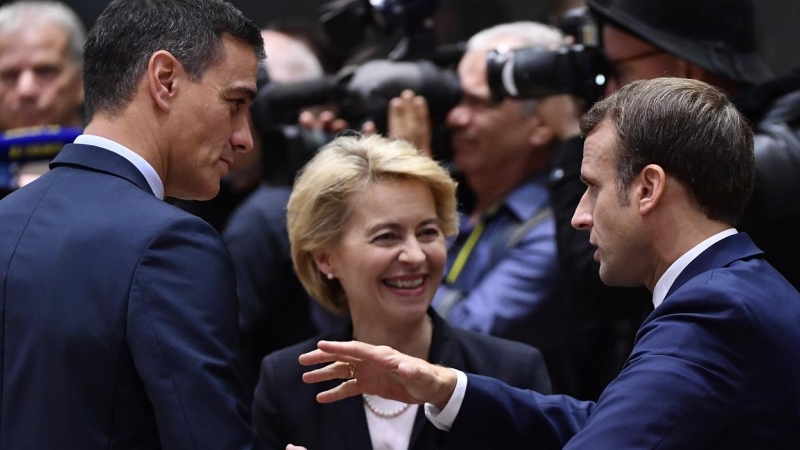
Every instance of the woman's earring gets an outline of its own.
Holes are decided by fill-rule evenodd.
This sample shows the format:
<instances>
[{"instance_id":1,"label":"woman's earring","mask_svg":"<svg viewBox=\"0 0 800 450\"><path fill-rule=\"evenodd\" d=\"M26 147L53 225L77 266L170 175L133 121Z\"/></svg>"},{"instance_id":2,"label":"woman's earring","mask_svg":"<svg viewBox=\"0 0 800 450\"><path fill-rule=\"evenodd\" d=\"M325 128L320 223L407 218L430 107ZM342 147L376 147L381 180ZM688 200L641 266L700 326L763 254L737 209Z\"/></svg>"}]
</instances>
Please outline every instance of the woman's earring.
<instances>
[{"instance_id":1,"label":"woman's earring","mask_svg":"<svg viewBox=\"0 0 800 450\"><path fill-rule=\"evenodd\" d=\"M335 277L333 273L327 273L327 275L326 275L328 279L329 280L333 280Z\"/></svg>"}]
</instances>

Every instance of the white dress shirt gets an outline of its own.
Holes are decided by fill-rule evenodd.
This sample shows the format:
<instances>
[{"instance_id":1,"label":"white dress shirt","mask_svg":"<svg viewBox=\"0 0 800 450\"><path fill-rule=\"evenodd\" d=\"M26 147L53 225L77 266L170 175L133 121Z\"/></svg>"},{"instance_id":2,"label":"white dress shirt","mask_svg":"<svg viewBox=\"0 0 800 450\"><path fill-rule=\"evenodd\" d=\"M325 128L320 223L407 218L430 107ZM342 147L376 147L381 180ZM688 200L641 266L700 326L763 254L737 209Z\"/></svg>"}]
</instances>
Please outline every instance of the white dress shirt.
<instances>
[{"instance_id":1,"label":"white dress shirt","mask_svg":"<svg viewBox=\"0 0 800 450\"><path fill-rule=\"evenodd\" d=\"M655 309L662 303L672 285L683 270L698 256L711 246L721 240L737 233L737 229L729 228L702 241L680 257L674 262L670 266L659 279L653 291L653 302ZM457 383L453 394L444 409L440 411L433 404L425 403L425 414L434 426L443 431L449 431L460 409L464 398L467 385L467 375L455 369L451 369L457 373Z\"/></svg>"},{"instance_id":2,"label":"white dress shirt","mask_svg":"<svg viewBox=\"0 0 800 450\"><path fill-rule=\"evenodd\" d=\"M77 137L74 142L76 144L90 145L106 149L121 156L133 164L145 178L154 194L158 198L163 200L165 196L163 183L153 167L143 158L138 154L124 146L114 141L99 136L83 134Z\"/></svg>"}]
</instances>

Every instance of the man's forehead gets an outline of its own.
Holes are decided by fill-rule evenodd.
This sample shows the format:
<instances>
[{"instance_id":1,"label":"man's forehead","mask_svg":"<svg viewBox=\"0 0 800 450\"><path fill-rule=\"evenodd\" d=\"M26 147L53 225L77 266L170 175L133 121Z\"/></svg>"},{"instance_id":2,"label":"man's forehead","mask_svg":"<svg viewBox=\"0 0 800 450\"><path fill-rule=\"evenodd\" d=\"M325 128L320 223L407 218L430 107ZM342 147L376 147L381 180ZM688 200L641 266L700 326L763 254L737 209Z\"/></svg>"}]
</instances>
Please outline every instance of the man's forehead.
<instances>
[{"instance_id":1,"label":"man's forehead","mask_svg":"<svg viewBox=\"0 0 800 450\"><path fill-rule=\"evenodd\" d=\"M588 133L584 142L583 164L590 163L594 163L611 160L615 153L617 144L617 137L612 123L608 119L604 119Z\"/></svg>"}]
</instances>

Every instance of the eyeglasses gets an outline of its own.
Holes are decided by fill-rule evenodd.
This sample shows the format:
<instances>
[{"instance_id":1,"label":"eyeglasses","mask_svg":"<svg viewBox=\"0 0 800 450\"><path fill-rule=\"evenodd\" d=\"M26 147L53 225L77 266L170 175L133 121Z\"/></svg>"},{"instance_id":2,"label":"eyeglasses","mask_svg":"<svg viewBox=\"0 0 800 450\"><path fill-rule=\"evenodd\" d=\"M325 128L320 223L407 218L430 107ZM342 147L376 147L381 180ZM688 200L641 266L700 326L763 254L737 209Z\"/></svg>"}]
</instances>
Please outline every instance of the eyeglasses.
<instances>
[{"instance_id":1,"label":"eyeglasses","mask_svg":"<svg viewBox=\"0 0 800 450\"><path fill-rule=\"evenodd\" d=\"M614 79L619 80L620 76L620 72L618 68L619 67L632 62L644 59L664 53L664 51L657 48L623 58L611 59L607 59L608 67L609 77Z\"/></svg>"}]
</instances>

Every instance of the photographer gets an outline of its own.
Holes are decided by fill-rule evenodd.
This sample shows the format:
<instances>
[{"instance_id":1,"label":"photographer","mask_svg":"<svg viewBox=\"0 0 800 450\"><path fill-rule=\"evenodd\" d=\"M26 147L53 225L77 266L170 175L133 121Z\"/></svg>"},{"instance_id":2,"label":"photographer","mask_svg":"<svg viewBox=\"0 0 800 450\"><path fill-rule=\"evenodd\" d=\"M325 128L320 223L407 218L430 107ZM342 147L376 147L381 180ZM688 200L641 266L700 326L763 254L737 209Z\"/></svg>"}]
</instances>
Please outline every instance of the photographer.
<instances>
[{"instance_id":1,"label":"photographer","mask_svg":"<svg viewBox=\"0 0 800 450\"><path fill-rule=\"evenodd\" d=\"M452 134L453 161L475 196L475 208L463 214L458 237L450 244L444 279L434 301L434 307L454 326L528 343L539 348L547 360L555 390L573 392L577 389L568 350L566 329L575 330L575 326L567 326L555 237L555 227L547 185L547 168L549 157L565 146L582 146L579 138L563 139L578 134L580 109L575 98L565 95L551 96L537 100L492 100L486 76L487 52L493 49L507 50L525 46L556 46L562 43L562 35L558 30L541 24L522 22L501 25L482 31L471 38L458 68L463 94L462 100L447 114L446 123ZM405 115L394 112L401 117L413 116L414 99L407 94L392 102L394 108L406 106ZM418 140L418 135L429 134L424 114L420 115L417 126L406 126L406 130L415 130L409 140ZM410 138L395 132L398 137Z\"/></svg>"},{"instance_id":2,"label":"photographer","mask_svg":"<svg viewBox=\"0 0 800 450\"><path fill-rule=\"evenodd\" d=\"M732 96L732 100L751 122L756 135L755 144L757 179L755 192L739 224L739 229L748 233L765 253L768 261L797 288L800 284L797 256L800 251L800 234L785 225L800 221L800 203L795 195L800 189L800 72L766 83L772 74L756 53L753 0L706 0L702 8L690 0L649 0L644 8L639 1L623 0L606 1L588 0L589 9L604 22L602 27L604 51L613 68L613 75L608 86L609 93L634 80L665 76L676 76L704 81L724 89Z\"/></svg>"}]
</instances>

